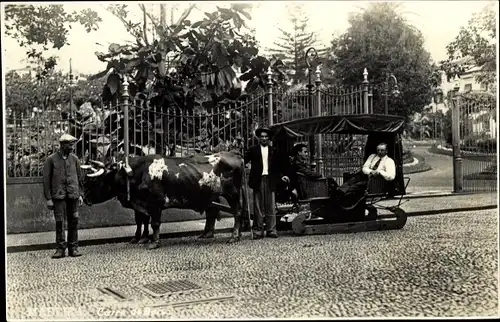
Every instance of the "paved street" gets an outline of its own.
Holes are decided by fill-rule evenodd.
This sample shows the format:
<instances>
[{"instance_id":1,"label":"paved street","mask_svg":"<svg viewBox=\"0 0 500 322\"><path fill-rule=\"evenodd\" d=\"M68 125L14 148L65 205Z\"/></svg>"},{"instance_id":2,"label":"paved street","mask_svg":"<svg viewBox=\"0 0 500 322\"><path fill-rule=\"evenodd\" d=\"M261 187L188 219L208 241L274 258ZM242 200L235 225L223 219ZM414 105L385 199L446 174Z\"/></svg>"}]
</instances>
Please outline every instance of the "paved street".
<instances>
[{"instance_id":1,"label":"paved street","mask_svg":"<svg viewBox=\"0 0 500 322\"><path fill-rule=\"evenodd\" d=\"M149 318L175 319L206 318L288 318L415 316L485 316L498 314L497 269L497 231L498 227L497 210L416 217L411 217L403 230L340 235L294 237L285 235L278 239L251 241L247 234L240 244L226 245L227 236L219 236L213 241L202 241L191 238L162 240L162 248L150 252L138 245L114 244L81 248L85 257L50 260L51 251L42 251L7 254L7 303L8 319ZM136 288L147 283L163 282L174 280L188 280L201 286L201 290L168 295L162 298L155 298ZM98 288L108 287L121 294L123 299L103 294ZM205 300L205 302L181 303L188 300Z\"/></svg>"}]
</instances>

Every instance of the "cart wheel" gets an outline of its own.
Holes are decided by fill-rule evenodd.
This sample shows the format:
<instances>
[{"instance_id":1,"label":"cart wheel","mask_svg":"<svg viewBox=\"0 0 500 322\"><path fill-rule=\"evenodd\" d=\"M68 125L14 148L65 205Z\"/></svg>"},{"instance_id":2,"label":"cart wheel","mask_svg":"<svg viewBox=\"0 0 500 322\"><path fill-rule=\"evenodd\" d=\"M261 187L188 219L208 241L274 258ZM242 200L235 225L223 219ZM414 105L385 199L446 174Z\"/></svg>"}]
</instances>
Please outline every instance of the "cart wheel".
<instances>
[{"instance_id":1,"label":"cart wheel","mask_svg":"<svg viewBox=\"0 0 500 322\"><path fill-rule=\"evenodd\" d=\"M402 209L398 207L394 207L392 210L395 215L396 215L398 220L397 229L402 229L406 224L407 220L407 216L406 212Z\"/></svg>"},{"instance_id":2,"label":"cart wheel","mask_svg":"<svg viewBox=\"0 0 500 322\"><path fill-rule=\"evenodd\" d=\"M291 224L292 224L292 229L294 233L295 234L299 235L303 235L305 231L305 227L304 223L307 218L307 214L304 213L297 215L293 220Z\"/></svg>"}]
</instances>

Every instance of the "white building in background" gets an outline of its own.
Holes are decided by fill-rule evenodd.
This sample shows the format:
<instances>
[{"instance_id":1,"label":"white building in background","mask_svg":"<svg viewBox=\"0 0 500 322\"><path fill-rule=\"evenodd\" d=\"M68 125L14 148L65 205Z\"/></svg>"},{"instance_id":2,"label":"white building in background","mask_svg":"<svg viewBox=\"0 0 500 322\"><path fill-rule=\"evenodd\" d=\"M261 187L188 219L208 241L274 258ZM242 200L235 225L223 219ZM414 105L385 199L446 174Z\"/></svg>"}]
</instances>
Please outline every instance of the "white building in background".
<instances>
[{"instance_id":1,"label":"white building in background","mask_svg":"<svg viewBox=\"0 0 500 322\"><path fill-rule=\"evenodd\" d=\"M34 76L36 73L34 69L28 66L27 67L18 69L8 70L7 73L12 71L16 73L17 74L22 77L22 76L27 75Z\"/></svg>"},{"instance_id":2,"label":"white building in background","mask_svg":"<svg viewBox=\"0 0 500 322\"><path fill-rule=\"evenodd\" d=\"M441 111L444 113L449 109L446 99L449 91L453 91L458 83L459 93L464 93L472 91L479 92L488 90L488 87L484 84L479 83L476 79L476 77L481 70L481 68L470 64L469 67L459 78L448 80L445 73L441 71L441 83L437 91L437 95L433 98L432 103L425 107L434 112Z\"/></svg>"},{"instance_id":3,"label":"white building in background","mask_svg":"<svg viewBox=\"0 0 500 322\"><path fill-rule=\"evenodd\" d=\"M445 73L441 71L441 83L436 92L436 95L432 98L432 102L424 107L425 110L434 113L441 112L444 114L449 110L450 106L447 100L447 98L449 91L453 91L456 85L458 85L458 93L477 92L484 92L488 90L488 87L484 84L479 83L476 79L476 77L482 68L471 65L459 78L448 81ZM497 131L496 108L489 108L478 112L469 114L468 117L472 124L472 133L469 135L483 135L492 138L497 138ZM419 115L415 115L414 119L417 120L422 116Z\"/></svg>"}]
</instances>

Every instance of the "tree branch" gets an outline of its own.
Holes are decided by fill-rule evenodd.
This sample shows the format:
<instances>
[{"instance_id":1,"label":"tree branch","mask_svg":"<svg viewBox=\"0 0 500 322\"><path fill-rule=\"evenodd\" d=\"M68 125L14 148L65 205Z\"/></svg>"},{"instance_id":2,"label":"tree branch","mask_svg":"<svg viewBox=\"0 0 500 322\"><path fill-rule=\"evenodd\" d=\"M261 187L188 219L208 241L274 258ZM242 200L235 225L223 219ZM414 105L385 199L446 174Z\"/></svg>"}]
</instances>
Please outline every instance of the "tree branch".
<instances>
[{"instance_id":1,"label":"tree branch","mask_svg":"<svg viewBox=\"0 0 500 322\"><path fill-rule=\"evenodd\" d=\"M154 18L151 14L152 13L146 12L145 12L147 17L149 18L155 29L159 36L160 35L162 34L162 30L160 29L160 25L157 20L156 22L155 16ZM166 27L169 29L170 29L167 25Z\"/></svg>"},{"instance_id":2,"label":"tree branch","mask_svg":"<svg viewBox=\"0 0 500 322\"><path fill-rule=\"evenodd\" d=\"M146 20L147 15L146 10L144 4L139 4L139 6L143 12L143 36L146 46L149 46L149 43L147 35L147 18Z\"/></svg>"},{"instance_id":3,"label":"tree branch","mask_svg":"<svg viewBox=\"0 0 500 322\"><path fill-rule=\"evenodd\" d=\"M196 7L196 4L191 4L183 13L179 19L176 23L176 25L179 25L183 23L186 18L187 20L187 18L195 7Z\"/></svg>"}]
</instances>

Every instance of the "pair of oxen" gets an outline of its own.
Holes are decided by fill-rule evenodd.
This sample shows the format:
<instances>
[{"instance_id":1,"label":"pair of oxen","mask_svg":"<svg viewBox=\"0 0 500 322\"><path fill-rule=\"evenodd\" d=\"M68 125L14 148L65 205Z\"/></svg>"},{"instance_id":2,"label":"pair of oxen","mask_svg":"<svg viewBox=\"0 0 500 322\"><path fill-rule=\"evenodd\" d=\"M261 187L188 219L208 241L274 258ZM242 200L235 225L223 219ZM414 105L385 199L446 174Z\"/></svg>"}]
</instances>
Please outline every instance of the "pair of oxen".
<instances>
[{"instance_id":1,"label":"pair of oxen","mask_svg":"<svg viewBox=\"0 0 500 322\"><path fill-rule=\"evenodd\" d=\"M200 237L205 238L210 238L214 237L215 222L219 218L221 197L225 198L234 217L234 225L230 242L238 242L241 236L242 206L240 199L243 190L244 170L245 166L242 156L237 153L229 152L222 152L213 154L199 154L189 157L166 157L159 155L138 156L131 158L128 165L123 162L116 162L107 164L97 161L92 161L82 166L86 174L83 181L84 193L84 202L88 205L98 204L116 198L124 208L134 209L137 228L131 243L148 243L148 249L158 248L160 244L160 228L162 211L169 208L190 209L206 215L206 222L204 232ZM153 233L150 239L148 228L150 221ZM242 198L247 198L245 193Z\"/></svg>"}]
</instances>

